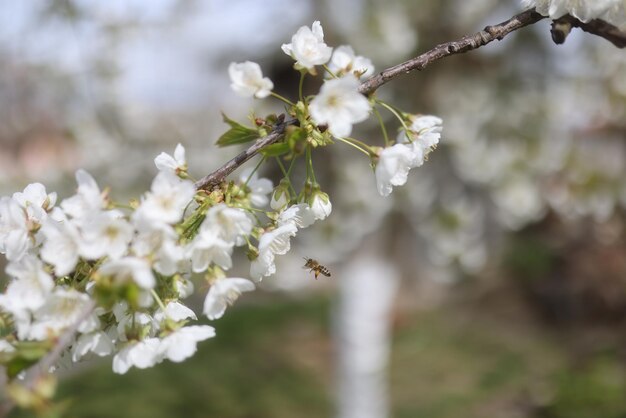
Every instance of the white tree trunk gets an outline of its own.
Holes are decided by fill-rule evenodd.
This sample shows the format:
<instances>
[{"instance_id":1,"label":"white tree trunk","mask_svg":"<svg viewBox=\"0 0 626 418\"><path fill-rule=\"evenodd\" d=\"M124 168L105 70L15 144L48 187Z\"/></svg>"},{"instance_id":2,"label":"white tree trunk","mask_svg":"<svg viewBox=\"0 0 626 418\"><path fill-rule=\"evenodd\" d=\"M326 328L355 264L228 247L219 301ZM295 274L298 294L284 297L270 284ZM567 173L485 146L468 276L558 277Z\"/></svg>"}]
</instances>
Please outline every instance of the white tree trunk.
<instances>
[{"instance_id":1,"label":"white tree trunk","mask_svg":"<svg viewBox=\"0 0 626 418\"><path fill-rule=\"evenodd\" d=\"M339 279L340 297L336 321L336 342L338 354L338 418L385 418L389 416L387 372L391 342L391 313L399 281L399 273L393 265L375 257L362 256L352 261L344 271Z\"/></svg>"}]
</instances>

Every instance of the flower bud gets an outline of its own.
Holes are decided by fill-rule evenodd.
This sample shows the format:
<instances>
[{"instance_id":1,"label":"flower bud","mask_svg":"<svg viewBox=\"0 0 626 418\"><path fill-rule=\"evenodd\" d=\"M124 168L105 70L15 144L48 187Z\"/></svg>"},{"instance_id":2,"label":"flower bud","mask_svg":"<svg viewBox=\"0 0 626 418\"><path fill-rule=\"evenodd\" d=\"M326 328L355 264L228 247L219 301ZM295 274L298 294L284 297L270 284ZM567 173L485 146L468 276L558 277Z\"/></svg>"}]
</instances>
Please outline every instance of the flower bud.
<instances>
[{"instance_id":1,"label":"flower bud","mask_svg":"<svg viewBox=\"0 0 626 418\"><path fill-rule=\"evenodd\" d=\"M332 205L327 194L321 191L318 186L318 188L314 190L312 197L309 201L309 204L314 215L316 220L322 220L329 216L332 210Z\"/></svg>"},{"instance_id":2,"label":"flower bud","mask_svg":"<svg viewBox=\"0 0 626 418\"><path fill-rule=\"evenodd\" d=\"M313 214L316 220L323 220L332 212L332 205L327 194L321 191L319 184L307 181L298 201L307 203L310 207Z\"/></svg>"},{"instance_id":3,"label":"flower bud","mask_svg":"<svg viewBox=\"0 0 626 418\"><path fill-rule=\"evenodd\" d=\"M290 195L288 183L284 178L280 183L274 190L270 203L270 207L274 210L278 211L284 208L288 204L290 199Z\"/></svg>"}]
</instances>

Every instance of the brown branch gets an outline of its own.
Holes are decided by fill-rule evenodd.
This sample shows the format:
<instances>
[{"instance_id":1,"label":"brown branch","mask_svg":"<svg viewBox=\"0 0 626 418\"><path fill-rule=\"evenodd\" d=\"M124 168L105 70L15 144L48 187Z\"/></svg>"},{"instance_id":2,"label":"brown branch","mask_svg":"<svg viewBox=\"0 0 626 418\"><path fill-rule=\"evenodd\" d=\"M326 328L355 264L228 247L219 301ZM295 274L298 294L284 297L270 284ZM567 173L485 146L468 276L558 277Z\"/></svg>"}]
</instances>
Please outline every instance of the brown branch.
<instances>
[{"instance_id":1,"label":"brown branch","mask_svg":"<svg viewBox=\"0 0 626 418\"><path fill-rule=\"evenodd\" d=\"M236 156L218 169L199 180L195 183L196 189L209 189L221 183L226 177L240 166L257 154L261 149L282 139L283 134L287 126L296 124L298 120L292 119L285 121L280 118L274 129L267 136L260 138L250 147Z\"/></svg>"},{"instance_id":2,"label":"brown branch","mask_svg":"<svg viewBox=\"0 0 626 418\"><path fill-rule=\"evenodd\" d=\"M90 300L82 309L78 316L78 320L69 327L64 330L57 340L52 350L36 363L27 370L22 385L29 389L33 389L39 379L44 375L49 372L50 368L55 365L60 358L63 352L72 342L79 327L94 311L96 304L95 300ZM11 399L7 399L0 407L0 417L5 417L15 407L15 403Z\"/></svg>"},{"instance_id":3,"label":"brown branch","mask_svg":"<svg viewBox=\"0 0 626 418\"><path fill-rule=\"evenodd\" d=\"M626 32L620 30L615 26L605 21L598 19L592 20L586 23L582 22L570 15L566 15L553 21L551 31L554 42L558 44L563 44L572 27L578 27L584 31L601 37L607 40L617 47L622 48L626 48Z\"/></svg>"},{"instance_id":4,"label":"brown branch","mask_svg":"<svg viewBox=\"0 0 626 418\"><path fill-rule=\"evenodd\" d=\"M545 18L532 9L521 13L499 24L492 26L487 26L483 30L472 35L466 36L459 40L443 43L424 53L407 61L384 70L361 84L359 91L364 94L371 94L381 86L399 75L415 70L421 71L429 65L442 58L452 55L467 52L481 47L495 40L501 40L507 35L512 32L537 22Z\"/></svg>"}]
</instances>

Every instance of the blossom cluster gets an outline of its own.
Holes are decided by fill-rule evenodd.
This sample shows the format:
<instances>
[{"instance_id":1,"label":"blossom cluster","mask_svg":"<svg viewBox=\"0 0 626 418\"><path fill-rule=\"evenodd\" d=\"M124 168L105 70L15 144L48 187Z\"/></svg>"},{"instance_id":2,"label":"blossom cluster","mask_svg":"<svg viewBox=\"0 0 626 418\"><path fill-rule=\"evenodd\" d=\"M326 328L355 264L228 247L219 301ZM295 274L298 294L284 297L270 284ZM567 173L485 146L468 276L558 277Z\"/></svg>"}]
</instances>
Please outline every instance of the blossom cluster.
<instances>
[{"instance_id":1,"label":"blossom cluster","mask_svg":"<svg viewBox=\"0 0 626 418\"><path fill-rule=\"evenodd\" d=\"M240 181L211 192L197 191L192 181L187 178L184 148L179 144L173 157L164 153L154 160L159 171L149 191L136 204L126 208L111 201L107 190L102 191L91 175L81 169L76 173L77 193L57 204L57 195L49 192L39 183L30 184L21 192L0 199L0 250L9 260L6 272L11 279L5 292L0 295L0 315L4 317L0 350L6 363L19 358L22 343L51 341L79 320L78 335L64 357L76 362L87 356L113 356L113 371L124 374L130 367L146 368L167 359L178 363L196 352L196 344L215 335L214 329L207 325L186 325L198 316L180 301L193 293L192 274L204 276L211 286L205 297L203 312L210 320L220 318L241 293L255 289L254 282L245 278L225 277L224 272L232 267L233 249L244 245L257 254L251 265L250 276L257 281L275 272L274 257L289 251L290 239L298 230L326 217L331 211L330 203L323 193L316 193L310 202L285 206L278 212L276 221L262 224L250 213L268 205L273 187L272 181L244 172ZM93 311L84 311L92 300L98 305ZM250 244L255 237L259 241L258 248Z\"/></svg>"},{"instance_id":2,"label":"blossom cluster","mask_svg":"<svg viewBox=\"0 0 626 418\"><path fill-rule=\"evenodd\" d=\"M326 130L335 138L348 143L369 154L375 173L378 191L383 196L388 196L394 187L406 184L409 169L422 166L428 154L439 144L442 128L442 120L435 116L412 115L397 111L381 101L374 99L374 104L379 104L392 112L399 120L402 126L395 142L391 144L383 127L385 138L385 147L371 147L350 137L354 124L367 120L373 110L372 101L358 91L360 81L374 75L374 66L368 58L356 55L351 46L343 45L333 49L324 42L324 33L320 21L315 21L311 28L303 26L293 36L290 43L282 45L282 50L295 60L294 68L300 71L303 77L307 74L317 75L316 66L323 66L326 72L324 82L318 94L309 102L303 104L304 98L294 106L293 116L299 117L301 129L310 129L309 117L314 123L313 128L318 129L321 141L310 134L306 137L313 146L325 145L329 142L321 133ZM234 91L243 96L262 98L272 94L273 82L263 75L260 66L256 63L247 61L243 63L233 63L230 67L231 85ZM287 104L294 104L285 99Z\"/></svg>"},{"instance_id":3,"label":"blossom cluster","mask_svg":"<svg viewBox=\"0 0 626 418\"><path fill-rule=\"evenodd\" d=\"M421 166L440 140L442 121L439 117L407 114L377 99L359 93L360 80L372 75L375 69L369 59L356 55L350 46L328 47L320 22L314 22L311 28L304 26L281 49L295 60L294 68L301 73L299 97L295 102L273 93L274 82L263 75L260 65L252 62L232 63L228 70L235 93L256 98L275 97L288 105L288 114L298 121L287 129L281 141L261 150L262 158L254 169L244 170L237 181L223 181L206 189L197 188L188 172L184 146L179 144L172 155L163 152L153 160L158 171L147 193L126 205L115 202L88 172L78 169L76 194L60 201L40 183L29 184L23 191L0 199L0 252L6 256L9 283L0 297L0 364L10 365L11 377L18 376L35 360L40 359L65 332L77 330L59 363L69 363L95 356L113 356L113 372L126 373L131 367L146 368L166 360L181 362L195 353L198 343L216 335L212 326L194 324L199 315L183 303L200 281L205 292L202 312L210 321L220 318L241 293L255 290L255 283L276 272L276 257L287 253L297 232L330 215L333 205L316 180L312 156L315 149L340 141L368 155L381 196L406 183L409 169ZM353 126L377 111L377 105L394 114L400 125L396 139L390 139L380 117L384 146L374 146L350 136ZM273 114L263 118L254 117L254 129L224 118L231 127L218 141L218 145L241 144L267 134L281 119ZM306 75L317 75L317 66L324 68L324 82L317 96L302 96L302 83ZM250 260L249 277L227 277L238 247ZM284 175L276 187L270 179L259 178L256 172L262 163L275 159ZM294 184L291 175L293 165L303 157L307 173L303 184ZM32 356L34 346L39 354Z\"/></svg>"}]
</instances>

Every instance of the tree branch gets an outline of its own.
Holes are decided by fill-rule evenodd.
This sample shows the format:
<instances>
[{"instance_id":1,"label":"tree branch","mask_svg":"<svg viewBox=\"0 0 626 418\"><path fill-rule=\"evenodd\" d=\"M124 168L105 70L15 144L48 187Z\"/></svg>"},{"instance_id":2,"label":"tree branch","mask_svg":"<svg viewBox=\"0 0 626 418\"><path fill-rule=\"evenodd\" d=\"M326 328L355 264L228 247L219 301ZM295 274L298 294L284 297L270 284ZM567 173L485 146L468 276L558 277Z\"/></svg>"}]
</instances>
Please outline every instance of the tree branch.
<instances>
[{"instance_id":1,"label":"tree branch","mask_svg":"<svg viewBox=\"0 0 626 418\"><path fill-rule=\"evenodd\" d=\"M27 370L22 385L29 389L33 389L40 377L49 372L50 368L55 365L60 358L63 352L71 343L76 333L82 322L86 320L94 311L97 303L93 300L89 300L78 315L78 320L69 327L60 335L51 351L49 352L35 364ZM15 403L11 399L7 399L0 407L0 417L5 417L15 407Z\"/></svg>"},{"instance_id":2,"label":"tree branch","mask_svg":"<svg viewBox=\"0 0 626 418\"><path fill-rule=\"evenodd\" d=\"M483 30L472 35L466 36L459 40L443 43L424 53L407 61L384 70L361 84L359 91L364 94L371 94L381 86L399 75L415 70L421 71L429 65L438 60L445 57L477 49L495 40L501 40L507 35L512 32L537 22L545 18L532 9L521 13L499 24L492 26L487 26Z\"/></svg>"},{"instance_id":3,"label":"tree branch","mask_svg":"<svg viewBox=\"0 0 626 418\"><path fill-rule=\"evenodd\" d=\"M221 183L226 177L240 166L257 154L263 148L276 142L281 139L287 126L294 125L299 121L292 119L284 122L284 114L275 127L267 136L260 138L250 147L236 156L218 169L199 180L195 183L196 189L209 189Z\"/></svg>"},{"instance_id":4,"label":"tree branch","mask_svg":"<svg viewBox=\"0 0 626 418\"><path fill-rule=\"evenodd\" d=\"M598 19L592 20L586 23L582 22L570 15L566 15L553 21L551 32L554 43L563 44L572 27L578 27L584 31L601 37L607 40L617 47L622 48L626 48L626 32L620 30L615 26L605 21Z\"/></svg>"},{"instance_id":5,"label":"tree branch","mask_svg":"<svg viewBox=\"0 0 626 418\"><path fill-rule=\"evenodd\" d=\"M52 350L37 363L27 371L24 383L27 387L32 388L38 378L42 375L49 372L50 368L56 364L63 352L71 343L80 325L93 313L97 303L91 298L85 305L78 316L78 320L65 330L63 332L57 340Z\"/></svg>"}]
</instances>

